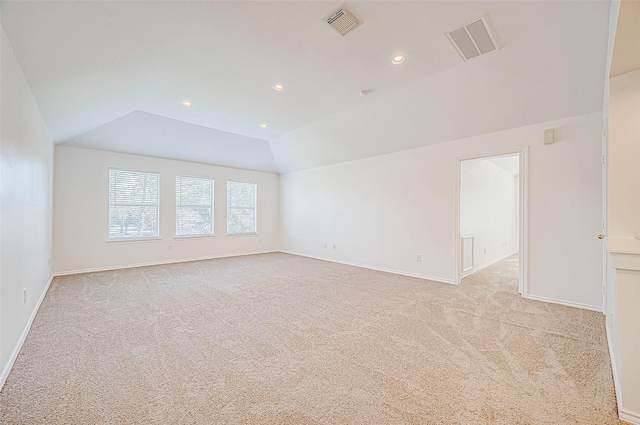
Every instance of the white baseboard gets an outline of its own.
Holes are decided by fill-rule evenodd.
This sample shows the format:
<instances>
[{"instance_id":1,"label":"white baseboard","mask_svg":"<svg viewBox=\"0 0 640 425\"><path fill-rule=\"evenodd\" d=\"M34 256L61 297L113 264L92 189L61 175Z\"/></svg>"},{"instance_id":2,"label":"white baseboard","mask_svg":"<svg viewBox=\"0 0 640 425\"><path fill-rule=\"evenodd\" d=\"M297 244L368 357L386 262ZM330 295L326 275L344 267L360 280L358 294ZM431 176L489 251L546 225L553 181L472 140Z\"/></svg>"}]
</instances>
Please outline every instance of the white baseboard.
<instances>
[{"instance_id":1,"label":"white baseboard","mask_svg":"<svg viewBox=\"0 0 640 425\"><path fill-rule=\"evenodd\" d=\"M2 389L5 383L21 349L27 337L33 322L46 295L53 279L54 275L52 273L46 286L41 294L27 323L19 339L17 344L12 352L8 362L0 375L0 390Z\"/></svg>"},{"instance_id":2,"label":"white baseboard","mask_svg":"<svg viewBox=\"0 0 640 425\"><path fill-rule=\"evenodd\" d=\"M620 409L619 414L619 418L633 425L640 425L640 414L628 411L623 410L625 409Z\"/></svg>"},{"instance_id":3,"label":"white baseboard","mask_svg":"<svg viewBox=\"0 0 640 425\"><path fill-rule=\"evenodd\" d=\"M448 284L455 284L453 279L447 279L426 275L407 272L384 268L368 265L350 262L343 261L322 257L304 254L290 251L281 250L279 251L288 254L306 257L326 261L347 265L379 271L400 275L428 280Z\"/></svg>"},{"instance_id":4,"label":"white baseboard","mask_svg":"<svg viewBox=\"0 0 640 425\"><path fill-rule=\"evenodd\" d=\"M511 256L515 254L517 254L517 252L513 252L506 255L502 256L483 265L463 273L460 278L464 278L469 276L485 268L490 266Z\"/></svg>"},{"instance_id":5,"label":"white baseboard","mask_svg":"<svg viewBox=\"0 0 640 425\"><path fill-rule=\"evenodd\" d=\"M608 320L606 320L605 325L608 347L610 356L610 360L612 368L612 372L617 403L618 411L622 410L621 409L621 397L620 382L619 377L617 373L617 366L614 353L613 346L609 330Z\"/></svg>"},{"instance_id":6,"label":"white baseboard","mask_svg":"<svg viewBox=\"0 0 640 425\"><path fill-rule=\"evenodd\" d=\"M529 294L529 295L523 298L550 303L564 305L570 307L578 308L583 309L594 311L602 313L602 307L594 306L578 303L571 302L533 295Z\"/></svg>"},{"instance_id":7,"label":"white baseboard","mask_svg":"<svg viewBox=\"0 0 640 425\"><path fill-rule=\"evenodd\" d=\"M618 410L619 418L634 425L640 425L640 414L626 410L622 405L622 396L620 382L620 378L617 373L617 366L608 324L606 326L606 332L612 370L615 391Z\"/></svg>"},{"instance_id":8,"label":"white baseboard","mask_svg":"<svg viewBox=\"0 0 640 425\"><path fill-rule=\"evenodd\" d=\"M53 276L57 277L60 276L64 276L87 273L91 273L140 267L144 267L160 265L172 264L190 262L224 258L262 254L280 252L277 250L267 250L265 251L247 252L245 253L229 254L182 259L141 263L126 265L120 265L92 268L55 272Z\"/></svg>"}]
</instances>

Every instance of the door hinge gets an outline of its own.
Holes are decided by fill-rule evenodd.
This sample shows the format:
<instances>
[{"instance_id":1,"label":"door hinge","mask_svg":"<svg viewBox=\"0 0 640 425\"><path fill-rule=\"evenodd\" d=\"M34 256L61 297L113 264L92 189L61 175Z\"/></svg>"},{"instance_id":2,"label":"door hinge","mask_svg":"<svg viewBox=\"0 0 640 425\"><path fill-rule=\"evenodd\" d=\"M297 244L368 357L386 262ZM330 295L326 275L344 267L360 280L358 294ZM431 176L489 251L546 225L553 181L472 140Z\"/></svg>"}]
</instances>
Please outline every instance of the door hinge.
<instances>
[{"instance_id":1,"label":"door hinge","mask_svg":"<svg viewBox=\"0 0 640 425\"><path fill-rule=\"evenodd\" d=\"M605 155L602 155L601 160L601 162L604 166L605 162Z\"/></svg>"}]
</instances>

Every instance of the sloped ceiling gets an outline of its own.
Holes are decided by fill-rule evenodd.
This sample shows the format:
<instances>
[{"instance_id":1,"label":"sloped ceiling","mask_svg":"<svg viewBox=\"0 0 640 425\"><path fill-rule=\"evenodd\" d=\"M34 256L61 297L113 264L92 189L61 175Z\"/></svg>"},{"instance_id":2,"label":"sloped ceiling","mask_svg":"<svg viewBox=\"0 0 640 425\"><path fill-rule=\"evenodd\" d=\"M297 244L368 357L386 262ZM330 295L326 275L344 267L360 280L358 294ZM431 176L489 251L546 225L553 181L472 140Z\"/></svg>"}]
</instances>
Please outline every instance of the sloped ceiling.
<instances>
[{"instance_id":1,"label":"sloped ceiling","mask_svg":"<svg viewBox=\"0 0 640 425\"><path fill-rule=\"evenodd\" d=\"M278 173L268 143L262 140L201 126L140 111L134 111L124 116L66 141L63 145L103 150L215 164L224 166Z\"/></svg>"},{"instance_id":2,"label":"sloped ceiling","mask_svg":"<svg viewBox=\"0 0 640 425\"><path fill-rule=\"evenodd\" d=\"M364 24L343 38L321 20L341 2L282 2L98 1L74 2L5 1L1 3L3 27L56 143L207 162L238 167L285 172L351 160L459 138L602 110L609 3L601 1L545 2L372 1L347 2L347 6ZM485 14L502 49L464 64L443 33ZM403 53L409 58L402 66L391 65L391 55ZM287 89L278 93L270 87L277 82L285 83ZM363 89L375 90L367 97L357 95ZM190 100L194 106L186 109L181 101Z\"/></svg>"},{"instance_id":3,"label":"sloped ceiling","mask_svg":"<svg viewBox=\"0 0 640 425\"><path fill-rule=\"evenodd\" d=\"M371 98L369 102L325 118L272 140L271 145L276 163L282 173L354 160L567 117L602 111L606 56L608 4L601 2L548 2L540 3L504 2L489 15L502 46L500 51L459 65L429 76L392 93Z\"/></svg>"}]
</instances>

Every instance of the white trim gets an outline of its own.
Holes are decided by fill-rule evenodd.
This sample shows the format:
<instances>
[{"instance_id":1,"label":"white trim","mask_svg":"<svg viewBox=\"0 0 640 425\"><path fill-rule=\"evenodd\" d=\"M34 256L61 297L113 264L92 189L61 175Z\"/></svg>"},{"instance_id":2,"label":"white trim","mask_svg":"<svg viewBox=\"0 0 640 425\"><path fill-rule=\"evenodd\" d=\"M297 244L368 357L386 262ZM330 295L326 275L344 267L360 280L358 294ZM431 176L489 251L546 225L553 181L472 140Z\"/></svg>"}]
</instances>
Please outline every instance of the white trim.
<instances>
[{"instance_id":1,"label":"white trim","mask_svg":"<svg viewBox=\"0 0 640 425\"><path fill-rule=\"evenodd\" d=\"M601 169L602 191L602 216L601 233L607 236L608 216L608 170L607 166L608 160L608 113L604 112L603 117L602 154ZM607 298L609 262L608 248L609 244L609 238L602 239L602 263L603 267L602 280L602 311L606 316L608 302ZM605 98L609 100L608 87L605 89ZM608 77L606 84L608 86Z\"/></svg>"},{"instance_id":2,"label":"white trim","mask_svg":"<svg viewBox=\"0 0 640 425\"><path fill-rule=\"evenodd\" d=\"M107 243L117 242L121 242L122 240L131 241L149 240L160 239L160 231L161 227L160 216L160 210L161 202L160 198L162 185L161 184L161 177L160 172L152 172L129 170L112 167L108 167L107 180L107 235ZM157 175L158 181L158 190L156 208L157 232L158 236L129 238L119 238L117 237L111 238L111 230L110 226L111 214L111 170L131 173L146 174L153 174ZM175 192L175 185L174 190Z\"/></svg>"},{"instance_id":3,"label":"white trim","mask_svg":"<svg viewBox=\"0 0 640 425\"><path fill-rule=\"evenodd\" d=\"M289 251L279 250L283 253L326 261L362 268L405 276L427 280L448 284L454 284L453 280L420 274L395 270L357 263L337 260L329 258L310 255Z\"/></svg>"},{"instance_id":4,"label":"white trim","mask_svg":"<svg viewBox=\"0 0 640 425\"><path fill-rule=\"evenodd\" d=\"M175 220L174 239L188 237L205 237L214 236L215 226L215 178L188 176L177 174L174 181L174 191L176 195L175 212ZM212 232L193 235L178 235L177 233L179 225L178 220L178 209L180 208L178 204L178 196L182 201L182 178L205 181L211 182L211 191L212 189L210 206L203 205L199 205L198 208L211 208L211 226ZM178 179L180 179L180 197L178 194Z\"/></svg>"},{"instance_id":5,"label":"white trim","mask_svg":"<svg viewBox=\"0 0 640 425\"><path fill-rule=\"evenodd\" d=\"M105 243L112 244L125 243L144 242L148 242L159 241L163 238L159 237L144 237L142 238L124 238L108 239Z\"/></svg>"},{"instance_id":6,"label":"white trim","mask_svg":"<svg viewBox=\"0 0 640 425\"><path fill-rule=\"evenodd\" d=\"M133 170L125 168L111 167L111 166L107 168L110 170L122 171L126 172L139 173L152 174L156 174L159 176L160 176L160 172L158 171L147 171Z\"/></svg>"},{"instance_id":7,"label":"white trim","mask_svg":"<svg viewBox=\"0 0 640 425\"><path fill-rule=\"evenodd\" d=\"M226 180L227 182L244 183L257 185L258 184L256 180L242 180L227 178Z\"/></svg>"},{"instance_id":8,"label":"white trim","mask_svg":"<svg viewBox=\"0 0 640 425\"><path fill-rule=\"evenodd\" d=\"M621 407L619 410L619 418L633 425L640 425L640 414L632 412L625 410Z\"/></svg>"},{"instance_id":9,"label":"white trim","mask_svg":"<svg viewBox=\"0 0 640 425\"><path fill-rule=\"evenodd\" d=\"M211 180L215 182L215 178L213 176L209 177L209 176L204 177L200 175L195 175L179 174L175 174L175 177L180 177L193 178L207 180ZM215 191L215 186L214 189Z\"/></svg>"},{"instance_id":10,"label":"white trim","mask_svg":"<svg viewBox=\"0 0 640 425\"><path fill-rule=\"evenodd\" d=\"M454 277L454 284L460 284L462 277L462 251L460 223L461 222L460 218L461 210L460 206L461 188L461 175L462 169L461 164L463 159L458 158L456 162L455 180L455 192L456 200L455 198L454 231Z\"/></svg>"},{"instance_id":11,"label":"white trim","mask_svg":"<svg viewBox=\"0 0 640 425\"><path fill-rule=\"evenodd\" d=\"M27 337L33 322L53 280L56 274L52 274L37 303L17 343L5 367L0 375L0 390L2 389L7 379L17 357Z\"/></svg>"},{"instance_id":12,"label":"white trim","mask_svg":"<svg viewBox=\"0 0 640 425\"><path fill-rule=\"evenodd\" d=\"M128 265L121 265L102 267L81 269L75 270L56 272L54 273L54 277L88 273L102 272L107 271L143 267L180 263L200 261L223 258L253 255L264 254L278 252L278 250L268 250L262 251L232 254L228 254L213 256L197 257L193 258L172 260L160 261L145 263L140 263Z\"/></svg>"},{"instance_id":13,"label":"white trim","mask_svg":"<svg viewBox=\"0 0 640 425\"><path fill-rule=\"evenodd\" d=\"M612 368L612 372L618 410L619 412L622 410L621 403L621 394L620 379L617 373L617 369L613 347L609 330L609 323L606 323L605 329L606 331L608 347L610 356L610 360ZM610 322L607 319L606 322Z\"/></svg>"},{"instance_id":14,"label":"white trim","mask_svg":"<svg viewBox=\"0 0 640 425\"><path fill-rule=\"evenodd\" d=\"M490 266L511 256L515 254L517 254L517 252L512 252L489 262L483 265L476 268L474 268L466 272L462 273L461 278L464 278L469 276L485 268Z\"/></svg>"},{"instance_id":15,"label":"white trim","mask_svg":"<svg viewBox=\"0 0 640 425\"><path fill-rule=\"evenodd\" d=\"M207 238L213 238L217 236L214 234L197 234L195 235L175 235L174 238L176 240L186 240L190 239Z\"/></svg>"},{"instance_id":16,"label":"white trim","mask_svg":"<svg viewBox=\"0 0 640 425\"><path fill-rule=\"evenodd\" d=\"M529 190L528 186L529 182L528 147L525 147L520 155L519 186L520 197L519 202L519 285L519 293L524 297L529 296L529 277L528 273L529 267L528 259L529 235Z\"/></svg>"},{"instance_id":17,"label":"white trim","mask_svg":"<svg viewBox=\"0 0 640 425\"><path fill-rule=\"evenodd\" d=\"M225 237L235 237L252 236L256 236L260 235L256 232L250 232L248 233L229 233L225 234Z\"/></svg>"},{"instance_id":18,"label":"white trim","mask_svg":"<svg viewBox=\"0 0 640 425\"><path fill-rule=\"evenodd\" d=\"M523 298L528 298L529 285L528 278L528 207L529 203L528 188L528 145L520 149L492 153L488 152L470 156L458 157L456 164L455 186L456 196L455 206L454 257L454 278L453 282L458 285L461 281L462 275L461 265L462 263L461 254L460 208L461 162L467 160L492 158L519 155L519 247L518 251L519 255L519 276L518 289Z\"/></svg>"},{"instance_id":19,"label":"white trim","mask_svg":"<svg viewBox=\"0 0 640 425\"><path fill-rule=\"evenodd\" d=\"M617 374L618 368L615 360L614 349L610 334L610 324L611 318L614 312L609 310L607 313L606 308L602 308L606 315L606 330L608 347L609 351L615 390L619 418L634 425L640 425L640 414L625 409L622 404L622 400L621 377ZM611 265L614 269L616 265L620 266L628 264L615 264L613 256L616 254L610 253L612 258ZM623 256L626 254L617 254ZM606 303L606 298L604 300Z\"/></svg>"},{"instance_id":20,"label":"white trim","mask_svg":"<svg viewBox=\"0 0 640 425\"><path fill-rule=\"evenodd\" d=\"M226 212L226 236L237 236L258 235L258 222L257 224L258 216L258 182L241 181L229 179L226 179ZM229 210L234 208L230 208L229 195L229 183L250 184L255 185L254 192L254 205L253 209L254 213L254 232L240 233L229 233ZM245 207L241 207L238 209L249 209L251 208Z\"/></svg>"},{"instance_id":21,"label":"white trim","mask_svg":"<svg viewBox=\"0 0 640 425\"><path fill-rule=\"evenodd\" d=\"M529 295L525 297L523 297L531 300L540 301L549 303L558 304L570 307L584 309L598 312L602 313L602 306L595 306L584 304L559 300L553 298L549 298L540 296L533 295Z\"/></svg>"}]
</instances>

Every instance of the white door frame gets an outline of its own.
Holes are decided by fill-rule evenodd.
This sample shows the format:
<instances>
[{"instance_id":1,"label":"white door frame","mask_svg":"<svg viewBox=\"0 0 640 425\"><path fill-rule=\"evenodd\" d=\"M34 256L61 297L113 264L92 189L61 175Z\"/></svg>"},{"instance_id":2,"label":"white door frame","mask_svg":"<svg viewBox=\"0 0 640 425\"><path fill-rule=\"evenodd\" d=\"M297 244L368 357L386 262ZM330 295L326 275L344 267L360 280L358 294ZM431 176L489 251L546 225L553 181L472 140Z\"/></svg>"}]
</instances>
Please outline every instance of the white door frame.
<instances>
[{"instance_id":1,"label":"white door frame","mask_svg":"<svg viewBox=\"0 0 640 425\"><path fill-rule=\"evenodd\" d=\"M520 174L519 179L519 282L518 286L520 294L525 298L528 298L529 291L528 290L528 146L520 149L490 153L458 158L456 170L456 209L455 244L455 259L454 284L460 284L462 273L461 267L462 263L460 220L460 205L461 165L462 161L477 159L489 158L518 155L519 157Z\"/></svg>"},{"instance_id":2,"label":"white door frame","mask_svg":"<svg viewBox=\"0 0 640 425\"><path fill-rule=\"evenodd\" d=\"M603 298L602 305L602 313L607 315L608 305L608 283L609 261L609 256L606 237L607 233L608 215L608 146L609 142L608 133L608 117L606 114L603 119L602 150L601 164L602 182L602 234L606 236L602 241L602 253L603 259L602 294Z\"/></svg>"}]
</instances>

